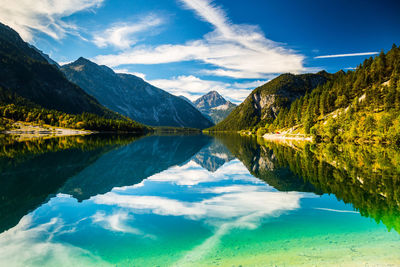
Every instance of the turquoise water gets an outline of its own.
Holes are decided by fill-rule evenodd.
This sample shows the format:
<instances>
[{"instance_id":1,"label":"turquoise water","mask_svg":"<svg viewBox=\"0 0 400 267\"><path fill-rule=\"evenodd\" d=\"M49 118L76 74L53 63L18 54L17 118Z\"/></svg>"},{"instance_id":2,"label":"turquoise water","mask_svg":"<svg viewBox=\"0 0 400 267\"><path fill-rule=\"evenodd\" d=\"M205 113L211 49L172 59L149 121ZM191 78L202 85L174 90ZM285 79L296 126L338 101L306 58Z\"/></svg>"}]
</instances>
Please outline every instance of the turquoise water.
<instances>
[{"instance_id":1,"label":"turquoise water","mask_svg":"<svg viewBox=\"0 0 400 267\"><path fill-rule=\"evenodd\" d=\"M203 136L150 136L122 142L104 142L83 139L75 140L69 148L53 151L46 142L39 144L48 148L29 153L2 156L0 164L2 169L1 188L3 202L0 215L3 220L0 237L0 266L330 266L400 266L400 237L397 226L399 217L394 202L376 202L373 196L363 193L362 202L357 196L350 200L334 191L333 182L322 177L318 184L312 177L300 175L290 162L303 163L300 156L284 160L279 146L271 148L252 139L215 137ZM327 168L326 172L336 177L344 170ZM358 188L349 188L349 192L356 192L364 187L362 182ZM331 187L331 192L320 185L322 180ZM372 212L376 208L382 211L379 218ZM96 144L82 148L84 142ZM286 146L289 152L299 150ZM385 176L385 180L397 177ZM386 204L392 208L389 213Z\"/></svg>"}]
</instances>

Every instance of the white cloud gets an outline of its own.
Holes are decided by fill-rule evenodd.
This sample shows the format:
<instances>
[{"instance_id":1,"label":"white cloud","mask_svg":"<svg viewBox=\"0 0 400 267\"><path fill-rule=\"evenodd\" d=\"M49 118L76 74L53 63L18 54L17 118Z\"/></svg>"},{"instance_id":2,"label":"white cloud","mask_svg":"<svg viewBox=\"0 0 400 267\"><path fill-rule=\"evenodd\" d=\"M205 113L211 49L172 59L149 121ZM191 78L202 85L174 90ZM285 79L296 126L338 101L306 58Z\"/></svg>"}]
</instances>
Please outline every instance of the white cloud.
<instances>
[{"instance_id":1,"label":"white cloud","mask_svg":"<svg viewBox=\"0 0 400 267\"><path fill-rule=\"evenodd\" d=\"M57 63L61 66L69 64L73 62L74 61L58 61Z\"/></svg>"},{"instance_id":2,"label":"white cloud","mask_svg":"<svg viewBox=\"0 0 400 267\"><path fill-rule=\"evenodd\" d=\"M77 31L78 27L75 25L64 21L63 18L67 17L77 12L82 11L92 10L99 7L103 2L105 0L71 0L65 1L43 0L2 0L0 7L0 21L6 24L18 32L25 41L32 41L33 37L34 31L39 31L48 35L57 40L62 39L68 33L79 35Z\"/></svg>"},{"instance_id":3,"label":"white cloud","mask_svg":"<svg viewBox=\"0 0 400 267\"><path fill-rule=\"evenodd\" d=\"M127 23L127 22L116 23L104 31L95 34L93 41L97 46L102 48L106 47L111 46L121 49L126 49L137 43L138 39L138 35L144 32L148 35L150 30L156 27L161 25L164 21L159 17L154 15L150 15L136 22Z\"/></svg>"},{"instance_id":4,"label":"white cloud","mask_svg":"<svg viewBox=\"0 0 400 267\"><path fill-rule=\"evenodd\" d=\"M138 72L132 72L130 71L126 68L113 68L113 71L117 73L128 74L130 74L138 77L144 79L142 80L146 80L146 74Z\"/></svg>"},{"instance_id":5,"label":"white cloud","mask_svg":"<svg viewBox=\"0 0 400 267\"><path fill-rule=\"evenodd\" d=\"M240 83L236 82L233 84L233 87L238 88L245 89L252 88L254 89L264 84L269 81L263 80L255 80L257 81L248 82L244 82Z\"/></svg>"},{"instance_id":6,"label":"white cloud","mask_svg":"<svg viewBox=\"0 0 400 267\"><path fill-rule=\"evenodd\" d=\"M307 70L303 65L304 56L284 47L280 44L267 39L259 27L251 25L239 25L231 23L222 9L214 5L211 1L205 0L180 0L186 8L192 10L203 20L211 24L214 30L204 35L202 39L188 41L183 44L167 44L156 46L144 46L132 48L121 53L116 54L100 55L93 59L98 63L113 66L132 64L156 64L187 61L197 61L209 64L218 67L214 70L207 70L208 74L219 76L224 76L236 78L266 78L268 74L288 72L298 73Z\"/></svg>"},{"instance_id":7,"label":"white cloud","mask_svg":"<svg viewBox=\"0 0 400 267\"><path fill-rule=\"evenodd\" d=\"M155 86L159 87L175 95L183 95L191 100L195 100L200 96L212 90L217 91L223 96L234 103L239 103L243 101L251 92L255 88L267 82L266 80L260 80L256 81L239 83L237 82L233 83L229 83L218 81L208 80L204 80L192 75L187 76L181 75L183 76L174 77L170 79L162 79L152 80L148 81Z\"/></svg>"},{"instance_id":8,"label":"white cloud","mask_svg":"<svg viewBox=\"0 0 400 267\"><path fill-rule=\"evenodd\" d=\"M356 53L342 54L326 55L325 55L314 57L315 59L324 58L331 58L344 57L361 56L372 55L379 54L379 52L364 52L360 53Z\"/></svg>"}]
</instances>

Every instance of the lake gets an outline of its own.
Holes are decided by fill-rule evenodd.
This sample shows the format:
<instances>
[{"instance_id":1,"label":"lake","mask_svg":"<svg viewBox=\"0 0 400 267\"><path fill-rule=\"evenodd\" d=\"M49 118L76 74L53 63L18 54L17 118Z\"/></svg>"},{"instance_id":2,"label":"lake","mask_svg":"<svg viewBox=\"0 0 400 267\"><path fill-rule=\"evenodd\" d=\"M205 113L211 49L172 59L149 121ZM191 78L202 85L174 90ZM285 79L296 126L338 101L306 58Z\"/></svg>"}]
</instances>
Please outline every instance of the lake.
<instances>
[{"instance_id":1,"label":"lake","mask_svg":"<svg viewBox=\"0 0 400 267\"><path fill-rule=\"evenodd\" d=\"M253 137L242 137L238 135L192 135L170 136L91 135L19 142L3 137L0 153L0 266L400 266L400 150L376 146L336 145L331 144L317 145L296 142L272 143Z\"/></svg>"}]
</instances>

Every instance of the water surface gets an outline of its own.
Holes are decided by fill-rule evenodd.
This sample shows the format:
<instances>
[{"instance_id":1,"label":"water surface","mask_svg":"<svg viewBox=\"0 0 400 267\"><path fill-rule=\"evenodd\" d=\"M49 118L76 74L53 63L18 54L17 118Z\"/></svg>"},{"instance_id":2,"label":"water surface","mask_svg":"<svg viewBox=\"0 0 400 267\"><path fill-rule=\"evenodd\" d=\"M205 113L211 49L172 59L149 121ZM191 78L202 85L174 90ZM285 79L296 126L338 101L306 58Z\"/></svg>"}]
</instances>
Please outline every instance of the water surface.
<instances>
[{"instance_id":1,"label":"water surface","mask_svg":"<svg viewBox=\"0 0 400 267\"><path fill-rule=\"evenodd\" d=\"M5 140L0 153L1 178L0 183L0 266L330 266L400 266L400 180L400 153L393 149L378 147L334 146L312 146L300 143L276 144L241 136L187 136L92 136L63 138L17 143Z\"/></svg>"}]
</instances>

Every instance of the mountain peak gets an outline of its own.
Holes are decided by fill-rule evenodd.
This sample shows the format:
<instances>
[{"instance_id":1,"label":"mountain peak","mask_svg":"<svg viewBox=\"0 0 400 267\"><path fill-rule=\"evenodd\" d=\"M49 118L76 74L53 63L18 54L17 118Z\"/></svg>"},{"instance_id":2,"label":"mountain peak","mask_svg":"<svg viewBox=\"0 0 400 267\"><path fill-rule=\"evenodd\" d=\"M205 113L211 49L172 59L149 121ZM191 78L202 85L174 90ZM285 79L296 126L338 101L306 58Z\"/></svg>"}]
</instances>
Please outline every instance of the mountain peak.
<instances>
[{"instance_id":1,"label":"mountain peak","mask_svg":"<svg viewBox=\"0 0 400 267\"><path fill-rule=\"evenodd\" d=\"M222 97L217 91L213 90L211 91L210 91L204 96L215 95L221 97Z\"/></svg>"},{"instance_id":2,"label":"mountain peak","mask_svg":"<svg viewBox=\"0 0 400 267\"><path fill-rule=\"evenodd\" d=\"M236 105L232 104L232 103L221 96L218 92L213 90L204 95L193 102L196 108L200 110L204 114L211 118L215 124L225 118Z\"/></svg>"},{"instance_id":3,"label":"mountain peak","mask_svg":"<svg viewBox=\"0 0 400 267\"><path fill-rule=\"evenodd\" d=\"M90 60L83 57L79 57L77 60L71 63L67 64L68 65L82 65L95 64L94 62L90 61Z\"/></svg>"},{"instance_id":4,"label":"mountain peak","mask_svg":"<svg viewBox=\"0 0 400 267\"><path fill-rule=\"evenodd\" d=\"M194 101L194 104L199 108L206 107L213 108L222 105L227 104L228 100L227 102L217 91L211 91Z\"/></svg>"},{"instance_id":5,"label":"mountain peak","mask_svg":"<svg viewBox=\"0 0 400 267\"><path fill-rule=\"evenodd\" d=\"M104 65L99 65L94 62L90 61L90 60L83 57L79 57L77 60L71 63L64 65L63 68L70 68L75 70L76 71L83 71L96 72L100 71L101 72L106 73L109 75L116 75L114 71L110 68Z\"/></svg>"}]
</instances>

